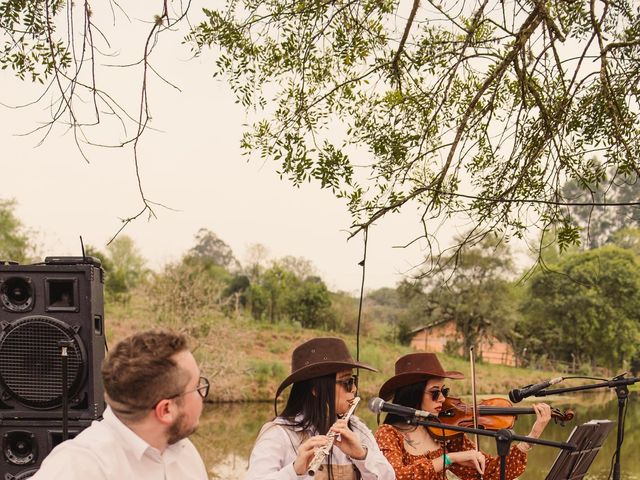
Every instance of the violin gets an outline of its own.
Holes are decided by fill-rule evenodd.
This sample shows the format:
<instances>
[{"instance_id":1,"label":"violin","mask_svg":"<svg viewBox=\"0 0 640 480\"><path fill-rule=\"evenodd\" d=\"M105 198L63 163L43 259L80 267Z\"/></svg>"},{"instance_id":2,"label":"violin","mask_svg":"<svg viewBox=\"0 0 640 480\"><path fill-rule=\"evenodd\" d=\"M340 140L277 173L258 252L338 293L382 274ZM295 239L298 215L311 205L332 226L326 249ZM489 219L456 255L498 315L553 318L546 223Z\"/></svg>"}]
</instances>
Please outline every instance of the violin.
<instances>
[{"instance_id":1,"label":"violin","mask_svg":"<svg viewBox=\"0 0 640 480\"><path fill-rule=\"evenodd\" d=\"M479 402L476 411L478 428L490 430L498 430L512 428L518 415L525 414L535 414L535 410L531 407L514 407L509 400L502 398L491 398ZM438 419L444 426L448 425L473 428L473 407L466 404L456 397L447 397L443 403ZM435 438L447 440L463 434L462 432L450 430L443 428L429 426L428 430ZM551 415L554 420L564 426L565 422L574 419L574 412L569 409L562 411L552 407Z\"/></svg>"}]
</instances>

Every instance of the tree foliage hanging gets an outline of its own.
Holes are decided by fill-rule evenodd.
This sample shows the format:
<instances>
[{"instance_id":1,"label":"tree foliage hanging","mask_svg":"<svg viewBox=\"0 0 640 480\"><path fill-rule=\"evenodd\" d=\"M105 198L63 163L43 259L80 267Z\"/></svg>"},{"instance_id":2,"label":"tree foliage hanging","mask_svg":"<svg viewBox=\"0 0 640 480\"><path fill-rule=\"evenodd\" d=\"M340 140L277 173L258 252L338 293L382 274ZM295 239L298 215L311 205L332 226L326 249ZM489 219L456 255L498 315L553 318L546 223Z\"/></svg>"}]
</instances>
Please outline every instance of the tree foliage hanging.
<instances>
[{"instance_id":1,"label":"tree foliage hanging","mask_svg":"<svg viewBox=\"0 0 640 480\"><path fill-rule=\"evenodd\" d=\"M247 152L278 161L280 174L296 184L314 180L346 201L353 217L353 234L390 212L418 207L423 236L432 244L437 228L432 219L470 220L475 227L463 242L477 243L488 231L520 237L533 225L552 227L562 248L580 241L581 224L571 214L577 196L568 197L561 187L569 181L586 192L604 191L620 177L638 176L638 101L640 62L640 8L635 0L424 0L228 0L221 7L211 1L203 22L195 26L186 39L200 54L207 45L216 49L216 74L226 77L239 102L252 114L241 144ZM141 68L140 100L137 113L131 114L110 93L97 68L100 63L115 63L109 32L100 28L135 9L116 3L7 0L0 3L0 66L21 78L44 83L52 119L37 129L47 134L57 122L72 130L77 146L100 143L87 132L107 118L121 122L123 134L108 147L132 145L137 169L139 140L151 119L147 86L150 72L162 77L149 61L162 33L172 30L183 20L192 4L169 0L154 3L155 16L145 15L147 32L136 60L117 66ZM124 225L145 213L153 215L154 203L146 198L139 178L143 206L137 214L123 220ZM586 204L607 203L592 197ZM638 208L637 197L629 205Z\"/></svg>"},{"instance_id":2,"label":"tree foliage hanging","mask_svg":"<svg viewBox=\"0 0 640 480\"><path fill-rule=\"evenodd\" d=\"M15 109L37 105L44 106L49 118L35 126L28 134L38 134L42 144L57 125L70 132L79 151L87 162L91 159L87 151L89 146L109 148L131 147L142 205L138 213L122 220L122 230L128 223L144 214L154 218L157 204L145 196L139 168L138 144L151 119L148 89L150 77L154 76L165 82L169 82L153 64L152 57L162 35L174 29L186 16L190 4L177 1L161 0L148 4L141 2L122 5L113 0L107 2L47 0L2 0L0 4L0 68L12 73L20 79L42 85L31 100L25 104L4 105ZM116 89L113 82L105 73L105 69L135 70L140 82L134 86L138 103L131 106ZM128 42L123 50L119 50L119 36L131 23L142 24L143 33L138 43Z\"/></svg>"},{"instance_id":3,"label":"tree foliage hanging","mask_svg":"<svg viewBox=\"0 0 640 480\"><path fill-rule=\"evenodd\" d=\"M209 20L198 25L187 38L200 53L209 45L217 51L216 72L226 78L238 101L252 113L252 121L241 142L246 152L279 162L279 173L297 185L313 180L346 200L352 214L354 234L388 213L411 205L419 207L424 239L434 239L431 219L466 218L475 226L463 241L475 243L491 230L506 236L522 236L532 224L553 227L562 248L580 241L580 227L571 219L571 208L561 188L568 180L587 191L624 175L639 173L638 83L640 71L640 8L635 1L581 0L454 0L401 2L392 0L227 0L225 7L204 10ZM596 154L600 162L589 160Z\"/></svg>"}]
</instances>

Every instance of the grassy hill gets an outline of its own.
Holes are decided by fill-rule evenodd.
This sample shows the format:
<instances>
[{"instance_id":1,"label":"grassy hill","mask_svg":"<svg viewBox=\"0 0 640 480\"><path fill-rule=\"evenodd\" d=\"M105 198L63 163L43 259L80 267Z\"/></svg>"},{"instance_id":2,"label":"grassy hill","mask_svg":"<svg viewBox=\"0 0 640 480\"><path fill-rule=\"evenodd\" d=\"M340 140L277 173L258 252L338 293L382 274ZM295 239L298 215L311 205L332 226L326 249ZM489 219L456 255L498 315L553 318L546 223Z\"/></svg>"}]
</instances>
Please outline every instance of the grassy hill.
<instances>
[{"instance_id":1,"label":"grassy hill","mask_svg":"<svg viewBox=\"0 0 640 480\"><path fill-rule=\"evenodd\" d=\"M344 339L355 358L356 342L355 335L334 334L326 331L305 329L286 323L276 324L257 323L241 316L231 318L218 314L209 314L194 324L164 323L154 320L157 316L144 301L133 298L129 305L113 304L107 306L105 316L109 346L135 331L156 327L164 327L185 331L191 338L191 345L205 375L212 381L211 402L271 401L278 385L290 373L290 356L295 347L306 340L318 336L338 336ZM395 361L399 356L414 351L408 347L389 342L383 332L369 326L360 337L360 360L378 369L379 373L361 372L360 392L365 398L376 396L380 385L393 374ZM485 364L479 361L476 367L478 395L489 394L505 395L513 388L560 375L556 372L551 372ZM452 394L457 396L471 393L469 362L460 358L439 354L440 359L445 369L462 371L467 378L457 381L451 381Z\"/></svg>"}]
</instances>

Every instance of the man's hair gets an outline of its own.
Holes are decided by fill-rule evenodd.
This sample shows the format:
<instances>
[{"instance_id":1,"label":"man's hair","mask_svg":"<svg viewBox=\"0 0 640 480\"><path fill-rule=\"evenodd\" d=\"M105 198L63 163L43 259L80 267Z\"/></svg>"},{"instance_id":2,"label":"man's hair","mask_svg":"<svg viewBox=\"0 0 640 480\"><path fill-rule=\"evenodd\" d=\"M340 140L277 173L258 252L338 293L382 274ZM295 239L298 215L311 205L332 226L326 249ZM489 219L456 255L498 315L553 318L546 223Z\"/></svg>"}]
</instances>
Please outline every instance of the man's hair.
<instances>
[{"instance_id":1,"label":"man's hair","mask_svg":"<svg viewBox=\"0 0 640 480\"><path fill-rule=\"evenodd\" d=\"M111 351L102 365L102 376L108 404L120 420L137 421L143 418L160 400L177 396L185 389L189 381L189 373L177 365L174 355L188 349L186 337L181 334L163 330L149 330L132 335L119 342Z\"/></svg>"}]
</instances>

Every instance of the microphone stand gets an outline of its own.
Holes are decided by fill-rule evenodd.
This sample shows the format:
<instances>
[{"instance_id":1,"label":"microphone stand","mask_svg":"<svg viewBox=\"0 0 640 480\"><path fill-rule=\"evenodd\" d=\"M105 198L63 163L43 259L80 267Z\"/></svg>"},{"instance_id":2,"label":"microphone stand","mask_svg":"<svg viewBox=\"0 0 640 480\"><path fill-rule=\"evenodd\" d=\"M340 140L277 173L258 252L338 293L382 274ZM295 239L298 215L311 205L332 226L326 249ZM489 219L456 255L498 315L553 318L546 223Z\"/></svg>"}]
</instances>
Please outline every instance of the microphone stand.
<instances>
[{"instance_id":1,"label":"microphone stand","mask_svg":"<svg viewBox=\"0 0 640 480\"><path fill-rule=\"evenodd\" d=\"M513 440L523 441L528 443L544 445L569 450L575 450L576 446L568 443L545 440L526 436L516 435L511 429L502 429L497 431L448 425L440 422L424 420L414 417L407 420L408 424L418 425L440 429L450 430L484 436L494 437L496 441L497 451L500 458L500 479L505 480L506 476L506 458Z\"/></svg>"},{"instance_id":2,"label":"microphone stand","mask_svg":"<svg viewBox=\"0 0 640 480\"><path fill-rule=\"evenodd\" d=\"M626 372L615 377L609 381L588 385L549 390L544 390L534 393L536 397L577 391L588 390L598 388L614 388L617 396L618 402L617 438L614 467L613 468L613 480L620 480L621 468L620 464L621 448L623 442L624 432L624 412L629 393L628 386L640 382L640 377L625 377Z\"/></svg>"}]
</instances>

